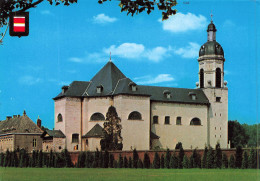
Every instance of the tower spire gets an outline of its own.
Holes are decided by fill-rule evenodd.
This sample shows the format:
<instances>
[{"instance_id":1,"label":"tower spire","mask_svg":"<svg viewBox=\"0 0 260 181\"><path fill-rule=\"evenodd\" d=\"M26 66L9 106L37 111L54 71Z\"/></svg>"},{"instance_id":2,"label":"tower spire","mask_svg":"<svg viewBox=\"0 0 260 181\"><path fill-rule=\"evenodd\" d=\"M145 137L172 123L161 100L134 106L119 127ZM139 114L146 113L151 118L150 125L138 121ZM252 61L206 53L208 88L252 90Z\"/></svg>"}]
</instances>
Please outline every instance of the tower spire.
<instances>
[{"instance_id":1,"label":"tower spire","mask_svg":"<svg viewBox=\"0 0 260 181\"><path fill-rule=\"evenodd\" d=\"M110 57L109 62L112 62L111 57L111 50L110 52Z\"/></svg>"},{"instance_id":2,"label":"tower spire","mask_svg":"<svg viewBox=\"0 0 260 181\"><path fill-rule=\"evenodd\" d=\"M212 10L210 15L211 17L211 24L213 21L213 17Z\"/></svg>"}]
</instances>

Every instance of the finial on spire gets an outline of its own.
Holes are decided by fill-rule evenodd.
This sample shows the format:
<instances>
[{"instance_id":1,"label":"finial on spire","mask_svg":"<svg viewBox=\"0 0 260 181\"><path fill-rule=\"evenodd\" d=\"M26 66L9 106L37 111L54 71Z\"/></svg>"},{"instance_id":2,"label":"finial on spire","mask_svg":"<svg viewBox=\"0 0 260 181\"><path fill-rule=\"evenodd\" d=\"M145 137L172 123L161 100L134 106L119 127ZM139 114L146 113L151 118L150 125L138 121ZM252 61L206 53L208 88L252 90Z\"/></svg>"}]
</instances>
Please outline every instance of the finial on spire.
<instances>
[{"instance_id":1,"label":"finial on spire","mask_svg":"<svg viewBox=\"0 0 260 181\"><path fill-rule=\"evenodd\" d=\"M211 16L210 14L211 18L211 22L213 22L213 15L211 10Z\"/></svg>"},{"instance_id":2,"label":"finial on spire","mask_svg":"<svg viewBox=\"0 0 260 181\"><path fill-rule=\"evenodd\" d=\"M111 57L111 50L110 52L110 57L109 62L112 62Z\"/></svg>"}]
</instances>

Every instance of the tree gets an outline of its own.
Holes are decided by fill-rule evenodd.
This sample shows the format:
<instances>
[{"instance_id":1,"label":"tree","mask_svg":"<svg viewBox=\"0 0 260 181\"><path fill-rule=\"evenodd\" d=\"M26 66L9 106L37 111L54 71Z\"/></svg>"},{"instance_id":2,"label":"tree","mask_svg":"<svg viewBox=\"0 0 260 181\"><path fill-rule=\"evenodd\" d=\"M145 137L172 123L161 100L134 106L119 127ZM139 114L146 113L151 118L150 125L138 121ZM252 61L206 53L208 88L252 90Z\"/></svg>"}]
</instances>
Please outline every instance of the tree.
<instances>
[{"instance_id":1,"label":"tree","mask_svg":"<svg viewBox=\"0 0 260 181\"><path fill-rule=\"evenodd\" d=\"M229 168L235 168L235 159L233 155L230 156L229 164Z\"/></svg>"},{"instance_id":2,"label":"tree","mask_svg":"<svg viewBox=\"0 0 260 181\"><path fill-rule=\"evenodd\" d=\"M200 168L201 166L201 158L199 154L198 154L196 149L194 149L192 154L190 158L191 162L190 160L190 168Z\"/></svg>"},{"instance_id":3,"label":"tree","mask_svg":"<svg viewBox=\"0 0 260 181\"><path fill-rule=\"evenodd\" d=\"M222 152L220 146L219 142L218 144L217 142L215 149L215 156L214 157L215 161L214 159L215 168L221 168L222 166Z\"/></svg>"},{"instance_id":4,"label":"tree","mask_svg":"<svg viewBox=\"0 0 260 181\"><path fill-rule=\"evenodd\" d=\"M42 162L43 164L43 154L41 149L38 155L37 167L41 168L43 166Z\"/></svg>"},{"instance_id":5,"label":"tree","mask_svg":"<svg viewBox=\"0 0 260 181\"><path fill-rule=\"evenodd\" d=\"M190 165L188 157L185 155L184 154L183 163L183 168L190 168Z\"/></svg>"},{"instance_id":6,"label":"tree","mask_svg":"<svg viewBox=\"0 0 260 181\"><path fill-rule=\"evenodd\" d=\"M166 154L165 157L165 161L164 159L165 163L165 166L164 167L169 169L170 167L170 159L171 157L169 149L167 148Z\"/></svg>"},{"instance_id":7,"label":"tree","mask_svg":"<svg viewBox=\"0 0 260 181\"><path fill-rule=\"evenodd\" d=\"M143 168L143 164L140 158L138 161L137 168Z\"/></svg>"},{"instance_id":8,"label":"tree","mask_svg":"<svg viewBox=\"0 0 260 181\"><path fill-rule=\"evenodd\" d=\"M104 152L104 158L103 156L104 162L103 160L104 168L108 168L109 164L109 154L107 150Z\"/></svg>"},{"instance_id":9,"label":"tree","mask_svg":"<svg viewBox=\"0 0 260 181\"><path fill-rule=\"evenodd\" d=\"M121 120L116 111L116 108L112 106L110 106L107 113L106 114L106 120L104 123L104 131L103 129L104 134L104 138L102 138L100 142L102 151L103 150L122 150L123 145L122 144L121 130L122 128L121 123L120 125Z\"/></svg>"},{"instance_id":10,"label":"tree","mask_svg":"<svg viewBox=\"0 0 260 181\"><path fill-rule=\"evenodd\" d=\"M0 154L0 167L4 166L4 155L2 151Z\"/></svg>"},{"instance_id":11,"label":"tree","mask_svg":"<svg viewBox=\"0 0 260 181\"><path fill-rule=\"evenodd\" d=\"M207 153L206 168L210 168L208 169L213 168L214 168L214 152L212 148L213 147L209 147L209 149Z\"/></svg>"},{"instance_id":12,"label":"tree","mask_svg":"<svg viewBox=\"0 0 260 181\"><path fill-rule=\"evenodd\" d=\"M139 158L138 154L135 148L133 151L133 168L137 168L137 165Z\"/></svg>"},{"instance_id":13,"label":"tree","mask_svg":"<svg viewBox=\"0 0 260 181\"><path fill-rule=\"evenodd\" d=\"M80 152L78 156L78 160L77 165L78 168L84 168L85 166L86 159L86 155L85 152Z\"/></svg>"},{"instance_id":14,"label":"tree","mask_svg":"<svg viewBox=\"0 0 260 181\"><path fill-rule=\"evenodd\" d=\"M49 167L54 167L54 163L55 157L52 150L50 151L49 164L48 163Z\"/></svg>"},{"instance_id":15,"label":"tree","mask_svg":"<svg viewBox=\"0 0 260 181\"><path fill-rule=\"evenodd\" d=\"M175 160L174 161L174 156L173 154L170 158L169 168L170 166L170 168L174 168ZM177 162L178 164L178 161Z\"/></svg>"},{"instance_id":16,"label":"tree","mask_svg":"<svg viewBox=\"0 0 260 181\"><path fill-rule=\"evenodd\" d=\"M118 164L118 168L123 168L123 159L120 153L119 155Z\"/></svg>"},{"instance_id":17,"label":"tree","mask_svg":"<svg viewBox=\"0 0 260 181\"><path fill-rule=\"evenodd\" d=\"M123 166L124 168L128 168L128 161L126 156L124 156L123 162Z\"/></svg>"},{"instance_id":18,"label":"tree","mask_svg":"<svg viewBox=\"0 0 260 181\"><path fill-rule=\"evenodd\" d=\"M85 167L87 168L91 168L93 165L94 158L92 154L88 151L86 153Z\"/></svg>"},{"instance_id":19,"label":"tree","mask_svg":"<svg viewBox=\"0 0 260 181\"><path fill-rule=\"evenodd\" d=\"M153 162L153 168L158 169L160 168L160 158L157 152L155 152L155 154Z\"/></svg>"},{"instance_id":20,"label":"tree","mask_svg":"<svg viewBox=\"0 0 260 181\"><path fill-rule=\"evenodd\" d=\"M246 146L248 142L249 138L249 137L246 133L246 131L244 127L237 121L228 121L228 140L229 140L231 144L231 148L234 148L240 145L242 146Z\"/></svg>"},{"instance_id":21,"label":"tree","mask_svg":"<svg viewBox=\"0 0 260 181\"><path fill-rule=\"evenodd\" d=\"M244 151L242 163L242 169L247 169L248 167L248 155L247 151Z\"/></svg>"},{"instance_id":22,"label":"tree","mask_svg":"<svg viewBox=\"0 0 260 181\"><path fill-rule=\"evenodd\" d=\"M242 148L240 145L236 147L235 162L235 167L237 168L241 168L242 164L242 160L243 156L242 158L243 152Z\"/></svg>"},{"instance_id":23,"label":"tree","mask_svg":"<svg viewBox=\"0 0 260 181\"><path fill-rule=\"evenodd\" d=\"M126 11L128 16L128 14L132 14L131 15L142 13L144 11L146 11L149 15L154 9L156 5L158 9L162 11L162 20L164 20L168 19L170 15L172 15L176 14L177 10L172 8L177 4L176 0L162 0L158 1L152 0L139 0L135 1L129 0L119 0L119 5L121 8L121 12ZM99 0L97 1L101 4L108 0Z\"/></svg>"},{"instance_id":24,"label":"tree","mask_svg":"<svg viewBox=\"0 0 260 181\"><path fill-rule=\"evenodd\" d=\"M226 154L224 153L223 152L222 159L222 168L228 168L228 159Z\"/></svg>"},{"instance_id":25,"label":"tree","mask_svg":"<svg viewBox=\"0 0 260 181\"><path fill-rule=\"evenodd\" d=\"M175 147L175 149L179 149L182 148L182 143L180 142L178 142Z\"/></svg>"},{"instance_id":26,"label":"tree","mask_svg":"<svg viewBox=\"0 0 260 181\"><path fill-rule=\"evenodd\" d=\"M251 169L257 168L257 157L256 150L255 149L251 149L250 152L250 154L248 160L249 160L248 163L248 168L253 168Z\"/></svg>"},{"instance_id":27,"label":"tree","mask_svg":"<svg viewBox=\"0 0 260 181\"><path fill-rule=\"evenodd\" d=\"M207 159L208 148L206 145L204 151L203 155L201 167L204 168L208 168L206 167Z\"/></svg>"},{"instance_id":28,"label":"tree","mask_svg":"<svg viewBox=\"0 0 260 181\"><path fill-rule=\"evenodd\" d=\"M164 154L162 154L160 160L160 168L164 168L165 164L165 159Z\"/></svg>"},{"instance_id":29,"label":"tree","mask_svg":"<svg viewBox=\"0 0 260 181\"><path fill-rule=\"evenodd\" d=\"M178 168L182 168L183 167L182 164L184 156L184 151L181 145L179 152L178 159Z\"/></svg>"},{"instance_id":30,"label":"tree","mask_svg":"<svg viewBox=\"0 0 260 181\"><path fill-rule=\"evenodd\" d=\"M133 166L132 162L132 158L130 157L129 156L128 167L128 168L132 168Z\"/></svg>"},{"instance_id":31,"label":"tree","mask_svg":"<svg viewBox=\"0 0 260 181\"><path fill-rule=\"evenodd\" d=\"M62 160L63 158L64 166L67 167L72 167L72 163L70 155L67 149L63 149L65 150L62 150L61 154ZM85 152L82 152L81 163L80 163L83 168L85 166L86 154Z\"/></svg>"},{"instance_id":32,"label":"tree","mask_svg":"<svg viewBox=\"0 0 260 181\"><path fill-rule=\"evenodd\" d=\"M242 124L243 129L244 128L246 135L250 136L249 137L247 145L249 147L258 147L256 146L260 145L260 139L258 139L260 136L260 124L256 124L250 125L246 124Z\"/></svg>"},{"instance_id":33,"label":"tree","mask_svg":"<svg viewBox=\"0 0 260 181\"><path fill-rule=\"evenodd\" d=\"M148 168L146 169L150 168L150 159L148 154L146 153L148 152L146 152L145 151L143 164L144 168Z\"/></svg>"},{"instance_id":34,"label":"tree","mask_svg":"<svg viewBox=\"0 0 260 181\"><path fill-rule=\"evenodd\" d=\"M173 168L178 168L178 156L177 158L175 151L172 156L173 160Z\"/></svg>"},{"instance_id":35,"label":"tree","mask_svg":"<svg viewBox=\"0 0 260 181\"><path fill-rule=\"evenodd\" d=\"M8 148L5 154L4 161L4 165L3 163L4 167L9 167L10 165L10 160L11 156L9 151Z\"/></svg>"},{"instance_id":36,"label":"tree","mask_svg":"<svg viewBox=\"0 0 260 181\"><path fill-rule=\"evenodd\" d=\"M111 154L109 156L109 166L110 168L114 168L114 164L113 166L114 162L114 156L115 155Z\"/></svg>"}]
</instances>

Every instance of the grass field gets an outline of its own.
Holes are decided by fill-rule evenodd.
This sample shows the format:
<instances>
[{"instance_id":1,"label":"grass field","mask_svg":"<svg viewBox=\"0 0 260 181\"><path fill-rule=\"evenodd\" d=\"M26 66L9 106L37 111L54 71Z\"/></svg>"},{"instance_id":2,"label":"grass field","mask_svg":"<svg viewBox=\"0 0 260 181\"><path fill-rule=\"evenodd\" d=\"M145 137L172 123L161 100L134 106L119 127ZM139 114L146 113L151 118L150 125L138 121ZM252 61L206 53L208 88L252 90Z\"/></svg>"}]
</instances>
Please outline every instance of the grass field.
<instances>
[{"instance_id":1,"label":"grass field","mask_svg":"<svg viewBox=\"0 0 260 181\"><path fill-rule=\"evenodd\" d=\"M208 181L242 181L251 181L260 180L260 170L253 170L249 169L245 170L239 169L214 169L210 170L198 169L146 169L96 169L74 168L0 168L0 181L15 181L17 180L22 181L26 180L30 181L35 180L40 181L44 180L53 181L80 180L86 180L97 181L106 180L113 181L118 180L123 181L132 180L145 180L154 181L163 180L194 181L199 181L203 180Z\"/></svg>"}]
</instances>

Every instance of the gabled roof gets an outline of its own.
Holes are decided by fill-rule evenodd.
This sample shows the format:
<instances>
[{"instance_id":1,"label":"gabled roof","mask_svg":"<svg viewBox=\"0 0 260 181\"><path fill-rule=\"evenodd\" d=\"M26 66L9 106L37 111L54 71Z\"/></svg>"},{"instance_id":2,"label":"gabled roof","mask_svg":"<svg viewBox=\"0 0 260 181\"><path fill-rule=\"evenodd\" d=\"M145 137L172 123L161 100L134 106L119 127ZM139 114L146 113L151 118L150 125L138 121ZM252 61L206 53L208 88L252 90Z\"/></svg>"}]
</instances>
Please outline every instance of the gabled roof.
<instances>
[{"instance_id":1,"label":"gabled roof","mask_svg":"<svg viewBox=\"0 0 260 181\"><path fill-rule=\"evenodd\" d=\"M103 129L99 124L96 124L90 131L83 136L81 137L84 138L91 138L95 137L96 138L100 138L104 136Z\"/></svg>"},{"instance_id":2,"label":"gabled roof","mask_svg":"<svg viewBox=\"0 0 260 181\"><path fill-rule=\"evenodd\" d=\"M159 139L160 137L151 131L150 132L150 139Z\"/></svg>"},{"instance_id":3,"label":"gabled roof","mask_svg":"<svg viewBox=\"0 0 260 181\"><path fill-rule=\"evenodd\" d=\"M47 130L43 133L43 137L60 138L66 138L66 137L61 130Z\"/></svg>"},{"instance_id":4,"label":"gabled roof","mask_svg":"<svg viewBox=\"0 0 260 181\"><path fill-rule=\"evenodd\" d=\"M61 93L53 100L58 99L64 97L91 97L110 96L126 94L129 95L146 96L150 97L151 101L172 102L180 103L203 104L209 104L207 97L201 89L190 89L178 88L166 87L150 86L136 85L132 80L128 78L116 67L114 63L108 62L91 80L90 82L76 81L72 82L65 93ZM190 92L193 92L196 96L195 100L192 99ZM102 90L101 93L97 93L97 87L101 87ZM131 86L136 86L136 90L132 92ZM165 93L170 93L169 97L166 96Z\"/></svg>"},{"instance_id":5,"label":"gabled roof","mask_svg":"<svg viewBox=\"0 0 260 181\"><path fill-rule=\"evenodd\" d=\"M0 134L17 133L30 133L39 134L44 132L28 117L25 113L23 116L16 115L18 116L14 117L13 117L3 121L1 121L0 126Z\"/></svg>"}]
</instances>

